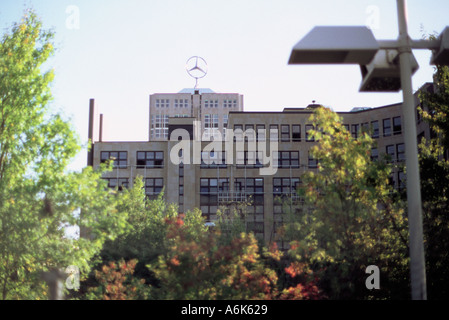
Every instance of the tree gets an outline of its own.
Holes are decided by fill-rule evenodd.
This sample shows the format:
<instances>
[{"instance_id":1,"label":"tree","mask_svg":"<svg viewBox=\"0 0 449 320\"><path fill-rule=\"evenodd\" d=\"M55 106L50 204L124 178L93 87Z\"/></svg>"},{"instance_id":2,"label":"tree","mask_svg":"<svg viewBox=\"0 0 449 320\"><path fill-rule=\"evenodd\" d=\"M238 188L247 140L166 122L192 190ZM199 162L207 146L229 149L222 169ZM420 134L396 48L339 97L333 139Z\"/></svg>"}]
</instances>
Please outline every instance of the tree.
<instances>
[{"instance_id":1,"label":"tree","mask_svg":"<svg viewBox=\"0 0 449 320\"><path fill-rule=\"evenodd\" d=\"M181 218L185 226L184 232L189 234L192 239L197 239L209 229L205 226L205 222L200 210L196 209L185 213L179 216L176 204L167 204L163 191L156 199L151 200L146 196L143 181L141 177L136 177L132 188L121 191L122 195L122 201L119 207L119 211L128 213L127 222L128 228L116 238L105 242L99 256L100 261L97 267L97 271L101 271L102 266L107 265L112 262L117 263L122 260L127 261L135 260L136 264L133 277L145 280L146 285L151 285L158 286L159 282L152 271L145 267L149 264L155 263L160 255L164 254L172 244L167 238L168 226L166 222L168 219ZM99 284L95 276L92 272L90 278L82 284L81 289L80 296L84 298L88 288L95 287Z\"/></svg>"},{"instance_id":2,"label":"tree","mask_svg":"<svg viewBox=\"0 0 449 320\"><path fill-rule=\"evenodd\" d=\"M103 265L101 271L95 270L95 277L99 283L99 286L94 288L90 288L88 295L91 301L92 300L100 298L103 300L141 300L147 298L148 290L144 284L145 280L143 279L138 280L132 276L137 262L136 260L131 260L127 262L121 259L118 263L110 262L109 265Z\"/></svg>"},{"instance_id":3,"label":"tree","mask_svg":"<svg viewBox=\"0 0 449 320\"><path fill-rule=\"evenodd\" d=\"M50 114L48 105L51 100L50 84L53 78L53 70L41 71L42 66L54 52L52 41L54 33L42 29L42 23L33 11L28 11L20 23L13 24L10 32L3 35L0 46L0 267L0 290L2 299L42 299L47 297L47 288L41 277L42 272L52 269L63 269L71 265L77 266L83 275L88 274L90 260L101 248L105 240L116 236L125 226L126 213L117 210L121 197L106 190L106 182L100 179L102 172L87 168L81 172L68 172L67 165L80 149L78 139L70 124L58 114ZM90 238L71 238L65 234L66 225L75 225L90 230Z\"/></svg>"},{"instance_id":4,"label":"tree","mask_svg":"<svg viewBox=\"0 0 449 320\"><path fill-rule=\"evenodd\" d=\"M300 194L305 200L301 215L297 216L286 226L285 237L292 241L292 255L299 261L305 263L318 273L320 280L319 284L330 298L337 299L369 297L374 294L365 288L365 268L369 265L377 265L383 274L388 275L383 278L383 289L374 295L378 297L394 297L408 287L404 277L407 273L407 231L403 208L400 203L395 203L391 197L392 189L387 185L391 170L385 161L371 161L370 156L374 142L368 133L362 133L358 139L353 138L343 125L340 117L328 108L319 107L310 119L317 129L311 132L318 143L310 150L314 158L318 160L318 168L316 172L310 171L303 175L303 187Z\"/></svg>"},{"instance_id":5,"label":"tree","mask_svg":"<svg viewBox=\"0 0 449 320\"><path fill-rule=\"evenodd\" d=\"M449 163L448 159L449 141L449 68L445 66L437 66L435 70L433 91L421 90L419 94L421 105L419 111L424 119L429 125L432 133L430 140L423 139L419 145L420 151L419 155L422 199L423 207L423 224L425 243L428 299L449 299L449 267L447 263L449 256Z\"/></svg>"},{"instance_id":6,"label":"tree","mask_svg":"<svg viewBox=\"0 0 449 320\"><path fill-rule=\"evenodd\" d=\"M169 227L168 238L171 244L166 253L160 255L156 262L148 266L160 281L160 287L151 287L151 297L157 299L227 300L232 299L244 300L259 299L317 299L322 298L322 294L316 285L315 280L308 277L299 277L307 273L305 268L301 269L296 265L287 266L284 271L294 278L298 278L293 287L284 287L279 281L279 275L272 265L281 263L282 254L274 244L266 248L260 247L253 233L242 233L228 242L223 241L219 232L207 232L194 239L186 231L186 227L180 218L165 220Z\"/></svg>"}]
</instances>

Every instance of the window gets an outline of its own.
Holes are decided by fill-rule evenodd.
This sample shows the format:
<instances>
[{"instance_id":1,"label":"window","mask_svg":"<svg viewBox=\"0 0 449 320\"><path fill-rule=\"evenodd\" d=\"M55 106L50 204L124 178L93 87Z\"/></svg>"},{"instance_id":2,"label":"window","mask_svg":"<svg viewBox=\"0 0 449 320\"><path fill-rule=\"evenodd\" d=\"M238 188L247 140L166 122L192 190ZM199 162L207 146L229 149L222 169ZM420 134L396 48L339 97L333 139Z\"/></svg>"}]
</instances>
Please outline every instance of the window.
<instances>
[{"instance_id":1,"label":"window","mask_svg":"<svg viewBox=\"0 0 449 320\"><path fill-rule=\"evenodd\" d=\"M416 112L416 118L417 124L421 123L422 119L422 114L419 109L420 107L422 110L422 106L420 104L418 107L417 105Z\"/></svg>"},{"instance_id":2,"label":"window","mask_svg":"<svg viewBox=\"0 0 449 320\"><path fill-rule=\"evenodd\" d=\"M217 128L219 127L218 123L219 124L218 114L213 114L212 117L212 123L211 121L212 128Z\"/></svg>"},{"instance_id":3,"label":"window","mask_svg":"<svg viewBox=\"0 0 449 320\"><path fill-rule=\"evenodd\" d=\"M125 151L102 151L100 155L101 159L101 163L105 163L109 160L113 160L113 164L114 168L126 168L127 166L127 152Z\"/></svg>"},{"instance_id":4,"label":"window","mask_svg":"<svg viewBox=\"0 0 449 320\"><path fill-rule=\"evenodd\" d=\"M239 124L235 124L234 127L234 142L237 141L243 141L243 125Z\"/></svg>"},{"instance_id":5,"label":"window","mask_svg":"<svg viewBox=\"0 0 449 320\"><path fill-rule=\"evenodd\" d=\"M308 157L308 167L311 168L317 168L318 164L318 160L314 158L310 151L309 150Z\"/></svg>"},{"instance_id":6,"label":"window","mask_svg":"<svg viewBox=\"0 0 449 320\"><path fill-rule=\"evenodd\" d=\"M391 136L391 119L387 118L389 119L383 119L383 135L384 137L389 136Z\"/></svg>"},{"instance_id":7,"label":"window","mask_svg":"<svg viewBox=\"0 0 449 320\"><path fill-rule=\"evenodd\" d=\"M371 159L372 161L376 161L378 160L379 152L378 154L378 149L376 148L372 148L371 151Z\"/></svg>"},{"instance_id":8,"label":"window","mask_svg":"<svg viewBox=\"0 0 449 320\"><path fill-rule=\"evenodd\" d=\"M297 124L299 125L292 125L292 141L301 141L301 125Z\"/></svg>"},{"instance_id":9,"label":"window","mask_svg":"<svg viewBox=\"0 0 449 320\"><path fill-rule=\"evenodd\" d=\"M264 222L256 221L248 221L247 224L247 232L253 232L257 238L257 235L259 238L263 235L264 231Z\"/></svg>"},{"instance_id":10,"label":"window","mask_svg":"<svg viewBox=\"0 0 449 320\"><path fill-rule=\"evenodd\" d=\"M145 181L145 192L147 196L151 199L156 199L161 192L162 192L163 186L163 178L146 178Z\"/></svg>"},{"instance_id":11,"label":"window","mask_svg":"<svg viewBox=\"0 0 449 320\"><path fill-rule=\"evenodd\" d=\"M405 161L405 144L403 143L396 145L396 149L397 161Z\"/></svg>"},{"instance_id":12,"label":"window","mask_svg":"<svg viewBox=\"0 0 449 320\"><path fill-rule=\"evenodd\" d=\"M204 128L218 128L218 114L205 114L204 123Z\"/></svg>"},{"instance_id":13,"label":"window","mask_svg":"<svg viewBox=\"0 0 449 320\"><path fill-rule=\"evenodd\" d=\"M164 153L161 151L138 151L137 154L137 168L163 168L164 164Z\"/></svg>"},{"instance_id":14,"label":"window","mask_svg":"<svg viewBox=\"0 0 449 320\"><path fill-rule=\"evenodd\" d=\"M235 191L240 192L245 192L248 194L263 194L264 190L263 178L236 178L235 181Z\"/></svg>"},{"instance_id":15,"label":"window","mask_svg":"<svg viewBox=\"0 0 449 320\"><path fill-rule=\"evenodd\" d=\"M218 100L205 100L205 106L206 108L210 107L208 108L214 108L212 107L218 108Z\"/></svg>"},{"instance_id":16,"label":"window","mask_svg":"<svg viewBox=\"0 0 449 320\"><path fill-rule=\"evenodd\" d=\"M290 200L295 202L301 199L298 196L297 190L299 190L300 184L301 182L299 178L273 178L273 211L274 215L280 215L286 212L282 209L284 209L284 200Z\"/></svg>"},{"instance_id":17,"label":"window","mask_svg":"<svg viewBox=\"0 0 449 320\"><path fill-rule=\"evenodd\" d=\"M152 115L151 118L151 134L152 138L167 138L168 136L168 126L169 116L167 115L162 114L158 114L156 115Z\"/></svg>"},{"instance_id":18,"label":"window","mask_svg":"<svg viewBox=\"0 0 449 320\"><path fill-rule=\"evenodd\" d=\"M219 192L229 192L229 182L228 178L200 178L200 208L202 212L203 216L205 216L208 221L212 220L216 214L218 209L218 196Z\"/></svg>"},{"instance_id":19,"label":"window","mask_svg":"<svg viewBox=\"0 0 449 320\"><path fill-rule=\"evenodd\" d=\"M370 129L369 124L368 122L365 122L361 124L361 131L362 133L366 133L368 134L370 133Z\"/></svg>"},{"instance_id":20,"label":"window","mask_svg":"<svg viewBox=\"0 0 449 320\"><path fill-rule=\"evenodd\" d=\"M278 125L270 125L270 141L277 141L279 140L279 136Z\"/></svg>"},{"instance_id":21,"label":"window","mask_svg":"<svg viewBox=\"0 0 449 320\"><path fill-rule=\"evenodd\" d=\"M223 107L225 108L229 108L236 107L237 103L237 100L224 100L223 103Z\"/></svg>"},{"instance_id":22,"label":"window","mask_svg":"<svg viewBox=\"0 0 449 320\"><path fill-rule=\"evenodd\" d=\"M371 121L372 133L372 138L379 138L379 123L376 119L375 121Z\"/></svg>"},{"instance_id":23,"label":"window","mask_svg":"<svg viewBox=\"0 0 449 320\"><path fill-rule=\"evenodd\" d=\"M315 141L313 136L311 135L310 130L313 130L314 128L314 126L310 124L308 124L305 126L306 134L306 140L307 142L311 142Z\"/></svg>"},{"instance_id":24,"label":"window","mask_svg":"<svg viewBox=\"0 0 449 320\"><path fill-rule=\"evenodd\" d=\"M387 155L391 158L390 160L391 162L394 161L395 157L395 146L393 145L387 145L386 147L386 151Z\"/></svg>"},{"instance_id":25,"label":"window","mask_svg":"<svg viewBox=\"0 0 449 320\"><path fill-rule=\"evenodd\" d=\"M351 127L351 133L353 138L356 139L358 138L359 126L359 124L352 124Z\"/></svg>"},{"instance_id":26,"label":"window","mask_svg":"<svg viewBox=\"0 0 449 320\"><path fill-rule=\"evenodd\" d=\"M295 168L299 168L299 151L281 151L277 152L277 157L275 153L273 159L274 161L278 160L278 168L291 168L289 167Z\"/></svg>"},{"instance_id":27,"label":"window","mask_svg":"<svg viewBox=\"0 0 449 320\"><path fill-rule=\"evenodd\" d=\"M278 197L285 197L296 196L296 192L299 188L300 183L300 179L298 178L273 178L273 198ZM274 203L279 205L279 201L275 201Z\"/></svg>"},{"instance_id":28,"label":"window","mask_svg":"<svg viewBox=\"0 0 449 320\"><path fill-rule=\"evenodd\" d=\"M245 137L247 137L247 141L253 141L255 140L255 136L254 125L252 124L249 124L245 125Z\"/></svg>"},{"instance_id":29,"label":"window","mask_svg":"<svg viewBox=\"0 0 449 320\"><path fill-rule=\"evenodd\" d=\"M224 114L223 117L223 127L226 128L227 128L228 120L228 114Z\"/></svg>"},{"instance_id":30,"label":"window","mask_svg":"<svg viewBox=\"0 0 449 320\"><path fill-rule=\"evenodd\" d=\"M112 189L116 189L120 191L124 190L122 189L124 188L128 188L128 178L104 178L104 180L108 181L108 187Z\"/></svg>"},{"instance_id":31,"label":"window","mask_svg":"<svg viewBox=\"0 0 449 320\"><path fill-rule=\"evenodd\" d=\"M219 167L222 168L226 168L226 155L225 151L210 151L212 152L204 151L206 152L201 152L201 168L215 168Z\"/></svg>"},{"instance_id":32,"label":"window","mask_svg":"<svg viewBox=\"0 0 449 320\"><path fill-rule=\"evenodd\" d=\"M204 142L204 140L208 140L212 137L215 139L213 140L221 138L220 131L219 133L218 126L218 114L205 114L204 119L204 130L202 138Z\"/></svg>"},{"instance_id":33,"label":"window","mask_svg":"<svg viewBox=\"0 0 449 320\"><path fill-rule=\"evenodd\" d=\"M156 107L159 108L168 108L170 104L169 99L156 99Z\"/></svg>"},{"instance_id":34,"label":"window","mask_svg":"<svg viewBox=\"0 0 449 320\"><path fill-rule=\"evenodd\" d=\"M174 107L177 108L188 107L188 99L175 99L174 102Z\"/></svg>"},{"instance_id":35,"label":"window","mask_svg":"<svg viewBox=\"0 0 449 320\"><path fill-rule=\"evenodd\" d=\"M288 142L290 141L290 126L288 125L281 125L281 141Z\"/></svg>"},{"instance_id":36,"label":"window","mask_svg":"<svg viewBox=\"0 0 449 320\"><path fill-rule=\"evenodd\" d=\"M259 168L263 166L262 164L263 156L262 151L237 151L236 156L236 167L239 168L249 167L250 168Z\"/></svg>"},{"instance_id":37,"label":"window","mask_svg":"<svg viewBox=\"0 0 449 320\"><path fill-rule=\"evenodd\" d=\"M247 214L252 215L264 215L264 178L236 178L234 181L234 188L235 192L244 193L249 201L245 209Z\"/></svg>"},{"instance_id":38,"label":"window","mask_svg":"<svg viewBox=\"0 0 449 320\"><path fill-rule=\"evenodd\" d=\"M406 174L401 170L402 171L398 171L398 189L401 190L405 189L406 185Z\"/></svg>"},{"instance_id":39,"label":"window","mask_svg":"<svg viewBox=\"0 0 449 320\"><path fill-rule=\"evenodd\" d=\"M228 124L228 114L224 114L223 117L223 122L222 133L222 137L223 141L226 141L226 131Z\"/></svg>"},{"instance_id":40,"label":"window","mask_svg":"<svg viewBox=\"0 0 449 320\"><path fill-rule=\"evenodd\" d=\"M256 125L256 137L257 141L265 141L266 137L265 126L264 124L260 124Z\"/></svg>"},{"instance_id":41,"label":"window","mask_svg":"<svg viewBox=\"0 0 449 320\"><path fill-rule=\"evenodd\" d=\"M396 135L401 134L402 132L401 117L399 116L393 118L393 134Z\"/></svg>"}]
</instances>

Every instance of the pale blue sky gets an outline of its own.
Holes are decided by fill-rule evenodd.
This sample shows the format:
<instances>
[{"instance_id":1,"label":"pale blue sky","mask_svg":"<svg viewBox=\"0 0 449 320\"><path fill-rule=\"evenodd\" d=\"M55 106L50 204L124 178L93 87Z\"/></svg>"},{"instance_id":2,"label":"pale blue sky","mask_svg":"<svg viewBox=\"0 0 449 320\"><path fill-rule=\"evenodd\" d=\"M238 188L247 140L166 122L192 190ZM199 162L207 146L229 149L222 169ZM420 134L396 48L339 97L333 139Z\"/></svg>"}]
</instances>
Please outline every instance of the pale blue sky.
<instances>
[{"instance_id":1,"label":"pale blue sky","mask_svg":"<svg viewBox=\"0 0 449 320\"><path fill-rule=\"evenodd\" d=\"M194 80L189 77L184 68L186 60L193 55L203 56L209 66L209 74L198 83L200 87L210 88L217 92L236 92L244 95L245 110L279 111L286 107L302 107L315 100L340 112L363 106L375 107L402 101L402 93L358 93L361 77L358 66L288 66L287 62L293 46L316 25L370 25L377 39L396 39L398 34L396 0L318 0L314 1L292 0L57 0L0 0L0 26L2 30L21 18L25 7L33 7L47 28L54 27L58 52L47 64L55 69L56 77L53 85L54 107L72 118L74 126L84 143L87 139L87 128L89 99L94 97L105 122L104 140L148 140L148 103L150 94L176 92L194 85ZM449 24L449 0L408 0L409 32L412 38L421 38L423 28L427 33L440 32ZM424 83L432 80L433 67L429 65L430 52L420 50L414 52L420 66L412 81L415 90ZM77 161L77 166L84 166L86 157L84 151ZM74 20L78 9L79 19Z\"/></svg>"}]
</instances>

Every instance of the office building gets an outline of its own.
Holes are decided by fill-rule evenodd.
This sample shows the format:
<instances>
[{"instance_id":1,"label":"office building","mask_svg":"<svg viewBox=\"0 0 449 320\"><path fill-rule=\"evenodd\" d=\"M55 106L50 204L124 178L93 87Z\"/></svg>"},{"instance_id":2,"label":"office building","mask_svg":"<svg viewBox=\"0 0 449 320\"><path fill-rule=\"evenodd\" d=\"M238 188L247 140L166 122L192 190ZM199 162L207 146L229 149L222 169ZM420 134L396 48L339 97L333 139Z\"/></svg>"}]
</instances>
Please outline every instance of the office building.
<instances>
[{"instance_id":1,"label":"office building","mask_svg":"<svg viewBox=\"0 0 449 320\"><path fill-rule=\"evenodd\" d=\"M309 149L317 143L307 133L314 126L308 121L318 104L312 104L303 108L286 108L281 111L269 112L243 111L243 96L239 94L217 94L208 89L186 90L173 94L154 94L150 96L150 124L149 141L133 142L95 141L88 157L88 164L97 167L101 163L114 158L114 169L103 176L111 188L130 188L137 175L143 178L146 194L151 198L156 197L165 188L164 196L167 202L178 204L180 213L196 208L200 208L206 220L211 223L217 219L217 211L243 207L245 211L247 228L266 241L277 241L276 227L281 224L285 213L281 202L276 200L281 197L294 203L300 200L295 192L301 182L301 177L307 170L317 170L317 161L310 156ZM372 149L371 155L374 162L383 153L389 154L393 162L402 163L405 159L405 150L401 103L373 108L356 108L346 112L338 112L347 128L355 139L364 130L369 130L377 143L377 147ZM397 189L404 186L404 173L396 166L390 181ZM417 116L417 138L430 136L429 126ZM260 161L262 152L279 165L273 173L263 171L271 163ZM94 101L91 100L90 138L95 130L93 126ZM259 142L266 146L266 150L251 148ZM432 90L432 84L426 84L422 90ZM272 149L275 141L277 149ZM201 126L196 125L201 119Z\"/></svg>"}]
</instances>

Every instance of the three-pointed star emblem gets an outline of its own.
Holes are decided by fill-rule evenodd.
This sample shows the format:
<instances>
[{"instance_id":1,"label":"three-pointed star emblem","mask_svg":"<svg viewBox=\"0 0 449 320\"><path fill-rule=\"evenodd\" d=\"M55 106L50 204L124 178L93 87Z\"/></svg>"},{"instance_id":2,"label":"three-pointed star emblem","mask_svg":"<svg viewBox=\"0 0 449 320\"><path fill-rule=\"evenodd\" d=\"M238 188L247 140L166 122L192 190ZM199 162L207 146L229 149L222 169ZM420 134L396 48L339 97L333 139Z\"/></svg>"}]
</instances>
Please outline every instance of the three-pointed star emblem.
<instances>
[{"instance_id":1,"label":"three-pointed star emblem","mask_svg":"<svg viewBox=\"0 0 449 320\"><path fill-rule=\"evenodd\" d=\"M192 77L196 79L202 78L207 74L208 68L206 61L202 58L198 56L193 56L187 60L186 67L188 74Z\"/></svg>"}]
</instances>

